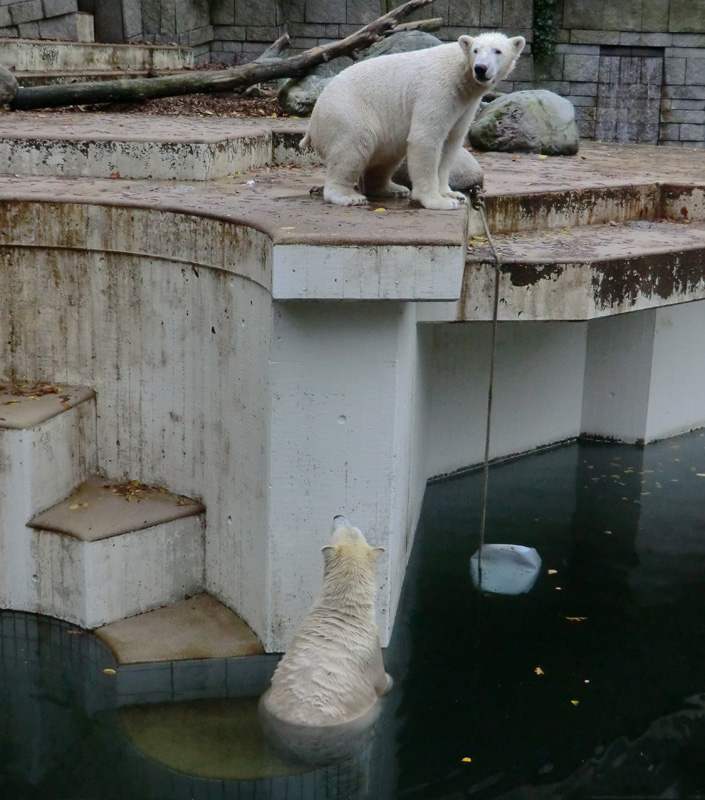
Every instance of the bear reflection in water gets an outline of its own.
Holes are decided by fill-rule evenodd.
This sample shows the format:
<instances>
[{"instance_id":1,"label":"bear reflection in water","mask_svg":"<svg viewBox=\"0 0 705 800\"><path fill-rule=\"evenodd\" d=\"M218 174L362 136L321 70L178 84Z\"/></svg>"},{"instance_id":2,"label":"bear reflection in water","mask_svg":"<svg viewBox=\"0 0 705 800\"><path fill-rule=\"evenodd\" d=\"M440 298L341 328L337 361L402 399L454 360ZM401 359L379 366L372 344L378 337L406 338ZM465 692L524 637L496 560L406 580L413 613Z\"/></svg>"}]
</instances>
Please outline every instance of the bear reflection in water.
<instances>
[{"instance_id":1,"label":"bear reflection in water","mask_svg":"<svg viewBox=\"0 0 705 800\"><path fill-rule=\"evenodd\" d=\"M290 647L276 669L270 687L260 701L260 715L264 730L277 746L300 759L314 763L327 763L349 757L364 746L371 736L374 724L380 713L380 696L389 691L393 682L384 667L374 609L377 556L384 548L370 547L361 532L341 516L335 516L330 544L323 548L324 573L322 590L299 629Z\"/></svg>"}]
</instances>

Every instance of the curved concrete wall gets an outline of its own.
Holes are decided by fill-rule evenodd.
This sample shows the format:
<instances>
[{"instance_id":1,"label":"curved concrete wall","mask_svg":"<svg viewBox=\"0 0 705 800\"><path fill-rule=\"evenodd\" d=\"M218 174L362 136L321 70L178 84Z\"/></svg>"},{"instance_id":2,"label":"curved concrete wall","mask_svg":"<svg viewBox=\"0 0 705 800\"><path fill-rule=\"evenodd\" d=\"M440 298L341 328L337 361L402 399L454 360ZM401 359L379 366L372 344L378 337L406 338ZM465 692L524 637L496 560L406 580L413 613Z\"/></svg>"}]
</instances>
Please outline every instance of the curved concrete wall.
<instances>
[{"instance_id":1,"label":"curved concrete wall","mask_svg":"<svg viewBox=\"0 0 705 800\"><path fill-rule=\"evenodd\" d=\"M0 205L0 306L10 312L0 315L0 362L18 378L90 385L97 393L98 433L98 467L101 474L156 484L204 500L207 510L205 587L237 611L259 634L263 630L266 602L266 488L268 475L268 367L271 321L271 249L268 238L256 230L207 218L144 209L90 205L19 202Z\"/></svg>"}]
</instances>

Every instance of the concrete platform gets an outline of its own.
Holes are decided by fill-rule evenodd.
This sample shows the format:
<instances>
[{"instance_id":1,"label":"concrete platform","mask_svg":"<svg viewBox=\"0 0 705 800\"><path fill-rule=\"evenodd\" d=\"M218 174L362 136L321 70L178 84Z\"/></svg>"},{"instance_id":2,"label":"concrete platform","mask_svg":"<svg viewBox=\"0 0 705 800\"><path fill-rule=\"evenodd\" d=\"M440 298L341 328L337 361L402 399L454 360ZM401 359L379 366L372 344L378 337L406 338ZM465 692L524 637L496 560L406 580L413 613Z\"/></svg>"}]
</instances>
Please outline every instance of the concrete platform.
<instances>
[{"instance_id":1,"label":"concrete platform","mask_svg":"<svg viewBox=\"0 0 705 800\"><path fill-rule=\"evenodd\" d=\"M24 429L31 428L76 406L95 395L93 390L87 387L69 386L60 387L54 384L38 382L0 382L0 428L15 429Z\"/></svg>"},{"instance_id":2,"label":"concrete platform","mask_svg":"<svg viewBox=\"0 0 705 800\"><path fill-rule=\"evenodd\" d=\"M26 524L31 528L65 534L85 542L94 542L130 532L142 530L203 513L205 509L199 502L163 489L144 485L137 481L118 481L92 476L67 498L46 511L36 516Z\"/></svg>"},{"instance_id":3,"label":"concrete platform","mask_svg":"<svg viewBox=\"0 0 705 800\"><path fill-rule=\"evenodd\" d=\"M187 600L98 628L95 633L111 650L120 665L199 659L228 658L263 654L264 650L261 643L251 629L232 611L208 594L202 594Z\"/></svg>"}]
</instances>

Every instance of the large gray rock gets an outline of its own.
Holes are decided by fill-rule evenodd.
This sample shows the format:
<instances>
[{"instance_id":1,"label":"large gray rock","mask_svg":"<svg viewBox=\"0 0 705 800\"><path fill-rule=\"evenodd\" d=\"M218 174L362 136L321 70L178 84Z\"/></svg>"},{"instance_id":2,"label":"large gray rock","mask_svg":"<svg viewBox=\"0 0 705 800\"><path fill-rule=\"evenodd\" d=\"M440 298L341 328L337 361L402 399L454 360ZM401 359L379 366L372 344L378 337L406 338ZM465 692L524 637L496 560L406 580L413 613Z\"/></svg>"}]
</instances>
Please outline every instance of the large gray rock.
<instances>
[{"instance_id":1,"label":"large gray rock","mask_svg":"<svg viewBox=\"0 0 705 800\"><path fill-rule=\"evenodd\" d=\"M544 90L530 90L506 94L486 105L478 114L470 130L470 143L478 149L498 151L541 153L547 155L574 155L579 149L579 136L573 105L567 100L552 92Z\"/></svg>"},{"instance_id":2,"label":"large gray rock","mask_svg":"<svg viewBox=\"0 0 705 800\"><path fill-rule=\"evenodd\" d=\"M279 91L278 99L281 106L290 114L301 116L306 116L310 114L317 99L323 89L334 76L341 72L354 62L349 57L341 56L317 67L301 79L289 79Z\"/></svg>"},{"instance_id":3,"label":"large gray rock","mask_svg":"<svg viewBox=\"0 0 705 800\"><path fill-rule=\"evenodd\" d=\"M17 80L11 72L3 66L0 65L0 106L6 105L12 102L17 95L19 86Z\"/></svg>"},{"instance_id":4,"label":"large gray rock","mask_svg":"<svg viewBox=\"0 0 705 800\"><path fill-rule=\"evenodd\" d=\"M441 40L429 33L416 30L411 31L401 31L376 42L366 49L361 60L365 60L375 57L429 48L441 44Z\"/></svg>"},{"instance_id":5,"label":"large gray rock","mask_svg":"<svg viewBox=\"0 0 705 800\"><path fill-rule=\"evenodd\" d=\"M483 172L482 167L467 149L461 149L456 158L450 173L449 185L454 191L469 192L472 187L483 185ZM411 187L406 158L394 176L395 181L410 188Z\"/></svg>"}]
</instances>

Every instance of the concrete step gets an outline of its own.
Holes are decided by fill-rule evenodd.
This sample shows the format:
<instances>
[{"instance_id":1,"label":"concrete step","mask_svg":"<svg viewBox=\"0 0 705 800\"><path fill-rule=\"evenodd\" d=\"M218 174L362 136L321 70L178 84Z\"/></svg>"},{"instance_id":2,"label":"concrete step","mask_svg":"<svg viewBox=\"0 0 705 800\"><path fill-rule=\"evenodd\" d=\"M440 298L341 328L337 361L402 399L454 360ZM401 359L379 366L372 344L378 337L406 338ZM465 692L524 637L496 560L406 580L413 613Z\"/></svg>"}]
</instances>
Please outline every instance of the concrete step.
<instances>
[{"instance_id":1,"label":"concrete step","mask_svg":"<svg viewBox=\"0 0 705 800\"><path fill-rule=\"evenodd\" d=\"M692 191L685 187L681 195L672 186L663 191L672 201L663 206L672 215L656 219L610 221L594 225L492 235L502 260L502 296L505 301L499 313L501 320L538 319L586 319L658 306L662 304L703 299L705 267L705 214L692 199ZM492 252L485 236L470 237L462 297L457 306L446 310L447 319L480 321L491 318ZM689 211L684 216L680 209Z\"/></svg>"},{"instance_id":2,"label":"concrete step","mask_svg":"<svg viewBox=\"0 0 705 800\"><path fill-rule=\"evenodd\" d=\"M144 45L49 41L26 39L0 39L0 65L18 73L32 72L59 73L73 72L137 70L145 71L176 70L193 66L193 53L191 48L160 45Z\"/></svg>"},{"instance_id":3,"label":"concrete step","mask_svg":"<svg viewBox=\"0 0 705 800\"><path fill-rule=\"evenodd\" d=\"M96 415L93 390L79 386L59 386L47 383L23 382L0 382L0 509L0 607L25 608L35 592L32 544L25 526L31 517L64 497L96 470Z\"/></svg>"},{"instance_id":4,"label":"concrete step","mask_svg":"<svg viewBox=\"0 0 705 800\"><path fill-rule=\"evenodd\" d=\"M23 114L10 119L0 118L0 171L20 175L199 181L208 181L236 175L274 162L275 158L311 158L297 149L301 126L286 120L235 120L215 118L198 119L160 118L112 114L63 116L49 114L41 116ZM296 135L288 135L293 127Z\"/></svg>"},{"instance_id":5,"label":"concrete step","mask_svg":"<svg viewBox=\"0 0 705 800\"><path fill-rule=\"evenodd\" d=\"M233 658L265 654L263 646L253 631L237 614L208 594L201 594L180 602L106 625L97 629L94 633L111 649L119 665L141 664L202 659Z\"/></svg>"},{"instance_id":6,"label":"concrete step","mask_svg":"<svg viewBox=\"0 0 705 800\"><path fill-rule=\"evenodd\" d=\"M70 495L28 522L35 593L29 609L73 622L85 628L93 628L174 602L201 590L203 579L205 508L197 501L134 481L118 481L92 476Z\"/></svg>"}]
</instances>

